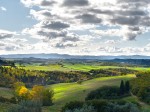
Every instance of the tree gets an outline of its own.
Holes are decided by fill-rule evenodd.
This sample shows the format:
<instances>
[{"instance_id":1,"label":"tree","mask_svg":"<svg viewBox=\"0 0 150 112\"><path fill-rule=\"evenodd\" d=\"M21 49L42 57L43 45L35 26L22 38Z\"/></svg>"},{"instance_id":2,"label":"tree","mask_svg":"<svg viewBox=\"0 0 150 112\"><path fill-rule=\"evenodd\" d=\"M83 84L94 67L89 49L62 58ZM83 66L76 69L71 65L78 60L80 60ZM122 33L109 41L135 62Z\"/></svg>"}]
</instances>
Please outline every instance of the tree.
<instances>
[{"instance_id":1,"label":"tree","mask_svg":"<svg viewBox=\"0 0 150 112\"><path fill-rule=\"evenodd\" d=\"M123 79L120 84L120 95L124 95L125 91L125 87Z\"/></svg>"},{"instance_id":2,"label":"tree","mask_svg":"<svg viewBox=\"0 0 150 112\"><path fill-rule=\"evenodd\" d=\"M36 102L40 102L40 103L44 105L42 106L48 106L52 105L53 98L54 94L54 91L50 89L46 89L42 86L39 86L35 85L32 89L32 90L27 89L22 83L17 83L15 86L15 98L17 102L31 100Z\"/></svg>"},{"instance_id":3,"label":"tree","mask_svg":"<svg viewBox=\"0 0 150 112\"><path fill-rule=\"evenodd\" d=\"M128 93L129 93L130 89L130 85L129 81L126 81L125 84L125 92Z\"/></svg>"},{"instance_id":4,"label":"tree","mask_svg":"<svg viewBox=\"0 0 150 112\"><path fill-rule=\"evenodd\" d=\"M17 101L19 102L25 100L29 100L30 98L30 91L24 86L20 86L22 87L18 87L15 91L15 96Z\"/></svg>"},{"instance_id":5,"label":"tree","mask_svg":"<svg viewBox=\"0 0 150 112\"><path fill-rule=\"evenodd\" d=\"M54 93L54 91L50 89L46 89L42 86L37 86L37 85L33 87L31 93L31 99L35 101L41 102L43 105L44 106L48 106L52 105Z\"/></svg>"},{"instance_id":6,"label":"tree","mask_svg":"<svg viewBox=\"0 0 150 112\"><path fill-rule=\"evenodd\" d=\"M54 91L50 89L45 89L43 92L43 106L49 106L53 104L52 101L53 101Z\"/></svg>"},{"instance_id":7,"label":"tree","mask_svg":"<svg viewBox=\"0 0 150 112\"><path fill-rule=\"evenodd\" d=\"M45 89L43 86L39 86L35 85L36 86L33 86L31 93L31 98L32 100L36 100L42 102L43 98L43 93Z\"/></svg>"},{"instance_id":8,"label":"tree","mask_svg":"<svg viewBox=\"0 0 150 112\"><path fill-rule=\"evenodd\" d=\"M15 90L19 89L23 86L24 86L26 85L22 82L17 82L13 84L13 86Z\"/></svg>"}]
</instances>

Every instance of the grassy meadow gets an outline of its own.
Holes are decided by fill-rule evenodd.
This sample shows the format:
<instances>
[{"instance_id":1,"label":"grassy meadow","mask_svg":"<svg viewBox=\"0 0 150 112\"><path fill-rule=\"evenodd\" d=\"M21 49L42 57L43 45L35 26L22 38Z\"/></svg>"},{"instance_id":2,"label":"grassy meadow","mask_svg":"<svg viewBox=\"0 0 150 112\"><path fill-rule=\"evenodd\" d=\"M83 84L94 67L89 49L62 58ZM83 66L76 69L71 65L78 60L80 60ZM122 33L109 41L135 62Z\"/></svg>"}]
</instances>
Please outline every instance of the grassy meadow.
<instances>
[{"instance_id":1,"label":"grassy meadow","mask_svg":"<svg viewBox=\"0 0 150 112\"><path fill-rule=\"evenodd\" d=\"M85 71L85 72L96 69L101 69L116 68L126 68L134 70L143 71L148 71L146 70L150 71L150 68L146 67L127 67L111 66L107 66L93 65L92 64L90 65L80 63L82 64L76 64L65 63L61 64L54 64L44 65L40 65L30 64L19 67L21 66L18 66L18 67L23 69L30 70L34 70L49 71Z\"/></svg>"},{"instance_id":2,"label":"grassy meadow","mask_svg":"<svg viewBox=\"0 0 150 112\"><path fill-rule=\"evenodd\" d=\"M64 104L68 102L76 100L82 101L86 98L85 97L90 91L103 86L106 85L119 85L121 80L127 80L131 79L135 77L135 75L131 74L132 75L122 76L106 77L102 78L98 78L86 81L81 84L73 83L64 83L56 84L47 86L45 87L54 89L55 94L54 97L54 105L49 107L43 107L43 112L59 112L59 111ZM10 98L14 95L13 94L12 90L4 88L0 88L0 96L1 96L5 97ZM11 104L2 104L1 102L0 107L0 112L4 112L11 106L7 106Z\"/></svg>"},{"instance_id":3,"label":"grassy meadow","mask_svg":"<svg viewBox=\"0 0 150 112\"><path fill-rule=\"evenodd\" d=\"M81 84L75 83L63 83L51 85L46 86L47 88L51 88L54 89L55 94L54 97L54 105L53 105L49 107L43 107L43 112L59 112L62 106L64 106L67 102L74 101L84 101L85 98L87 94L91 91L103 86L109 85L113 86L117 86L119 85L121 80L129 80L136 77L135 76L134 74L128 74L130 75L122 76L116 76L110 77L96 78L91 80L85 81ZM0 96L7 97L7 98L11 98L13 95L13 94L12 90L4 88L0 88ZM10 105L12 106L12 104L7 104L0 103L0 112L5 112L9 107L10 109ZM124 100L136 102L140 102L136 97L132 96L124 98L123 98ZM145 104L141 104L143 109L150 109L150 106Z\"/></svg>"},{"instance_id":4,"label":"grassy meadow","mask_svg":"<svg viewBox=\"0 0 150 112\"><path fill-rule=\"evenodd\" d=\"M83 82L81 85L76 83L69 83L57 84L50 86L47 87L49 88L53 88L55 93L54 100L54 105L50 107L46 107L44 108L44 112L59 112L59 111L64 104L71 101L82 101L84 100L86 95L92 90L94 90L100 87L107 85L114 85L118 86L119 85L121 80L127 80L131 79L135 77L135 75L134 75L130 74L132 75L123 76L119 76L103 78L98 78L91 80Z\"/></svg>"},{"instance_id":5,"label":"grassy meadow","mask_svg":"<svg viewBox=\"0 0 150 112\"><path fill-rule=\"evenodd\" d=\"M53 105L49 107L43 107L43 112L59 112L62 106L64 106L67 102L74 101L84 101L85 98L89 92L103 86L109 85L114 86L119 86L121 80L129 80L135 78L135 75L133 74L127 74L129 75L121 76L106 77L96 78L91 80L85 81L80 84L76 83L62 83L50 85L46 86L46 88L52 88L54 91L54 105ZM18 67L26 70L32 70L51 71L85 71L85 72L89 71L93 69L99 69L118 68L126 68L134 70L143 71L149 71L150 69L150 68L138 67L128 67L110 66L103 66L91 64L78 64L64 63L62 64L50 64L46 65L34 64L29 64L22 66L17 65ZM11 98L13 95L13 91L10 89L1 87L0 90L0 96L6 97L7 98ZM129 101L137 102L141 105L143 109L150 109L150 106L142 103L135 97L134 96L130 96L122 99ZM10 108L12 104L2 103L0 103L0 112L4 112L9 108Z\"/></svg>"}]
</instances>

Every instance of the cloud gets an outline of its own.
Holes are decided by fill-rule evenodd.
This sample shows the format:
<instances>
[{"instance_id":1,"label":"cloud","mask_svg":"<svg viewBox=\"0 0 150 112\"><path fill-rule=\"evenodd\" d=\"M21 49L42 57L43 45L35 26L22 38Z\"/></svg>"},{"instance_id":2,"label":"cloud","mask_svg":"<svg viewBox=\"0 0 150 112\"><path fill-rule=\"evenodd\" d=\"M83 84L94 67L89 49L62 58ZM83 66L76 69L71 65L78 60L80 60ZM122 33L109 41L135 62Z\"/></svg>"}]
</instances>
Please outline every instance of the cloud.
<instances>
[{"instance_id":1,"label":"cloud","mask_svg":"<svg viewBox=\"0 0 150 112\"><path fill-rule=\"evenodd\" d=\"M88 0L64 0L63 6L72 7L79 6L82 7L80 6L85 6L89 5L89 4Z\"/></svg>"},{"instance_id":2,"label":"cloud","mask_svg":"<svg viewBox=\"0 0 150 112\"><path fill-rule=\"evenodd\" d=\"M95 23L100 24L102 20L94 15L92 14L83 14L75 17L78 19L81 19L82 23L88 23L93 24L91 23L95 24L93 23L97 24Z\"/></svg>"},{"instance_id":3,"label":"cloud","mask_svg":"<svg viewBox=\"0 0 150 112\"><path fill-rule=\"evenodd\" d=\"M1 6L0 9L3 11L7 11L7 9L5 7Z\"/></svg>"},{"instance_id":4,"label":"cloud","mask_svg":"<svg viewBox=\"0 0 150 112\"><path fill-rule=\"evenodd\" d=\"M62 48L73 47L77 47L81 40L80 39L78 36L79 35L72 34L66 31L62 32L50 32L50 35L53 35L49 37L47 36L46 35L47 39L43 41L46 42L50 43L51 46L57 48Z\"/></svg>"},{"instance_id":5,"label":"cloud","mask_svg":"<svg viewBox=\"0 0 150 112\"><path fill-rule=\"evenodd\" d=\"M102 41L102 44L106 44L106 46L102 46L99 50L101 52L115 53L119 53L126 52L126 50L131 52L142 51L142 50L130 48L131 47L125 48L118 48L116 44L122 44L114 39L118 38L118 37L126 42L130 41L139 40L138 36L150 31L150 1L148 0L37 0L20 0L25 6L30 8L30 18L37 20L37 24L29 28L25 29L21 32L32 37L40 39L51 46L56 48L63 49L71 47L80 49L81 46L85 48L90 47L87 45L92 45L91 48L95 48L94 46L98 45L99 41Z\"/></svg>"},{"instance_id":6,"label":"cloud","mask_svg":"<svg viewBox=\"0 0 150 112\"><path fill-rule=\"evenodd\" d=\"M108 40L104 42L106 43L104 44L113 45L117 43L118 43L118 41L112 40Z\"/></svg>"},{"instance_id":7,"label":"cloud","mask_svg":"<svg viewBox=\"0 0 150 112\"><path fill-rule=\"evenodd\" d=\"M24 50L28 48L28 47L32 45L27 44L27 40L25 39L20 38L16 37L11 37L13 38L8 38L1 40L0 41L0 50L11 51Z\"/></svg>"},{"instance_id":8,"label":"cloud","mask_svg":"<svg viewBox=\"0 0 150 112\"><path fill-rule=\"evenodd\" d=\"M89 24L95 26L95 28L99 25L99 26L103 25L108 26L118 26L118 29L114 29L113 33L114 32L116 32L120 31L119 36L117 32L112 35L122 37L123 39L130 40L135 40L137 36L142 34L145 33L145 29L149 27L150 25L150 15L148 10L145 10L149 7L148 2L149 4L148 0L131 0L133 1L125 0L126 1L118 0L113 0L111 1L107 0L103 1L95 0L91 1L85 0L59 0L61 1L53 0L38 0L40 1L32 0L21 0L21 1L25 6L30 7L36 6L40 8L40 10L35 10L31 9L30 13L33 18L39 21L38 26L39 24L44 28L55 30L60 30L67 29L68 31L73 27L81 27L85 26ZM108 31L102 30L100 28L100 32L109 32L113 30L108 28ZM97 30L99 29L89 29L92 30ZM76 7L81 7L81 9L80 9Z\"/></svg>"},{"instance_id":9,"label":"cloud","mask_svg":"<svg viewBox=\"0 0 150 112\"><path fill-rule=\"evenodd\" d=\"M22 3L27 7L39 6L44 7L51 6L55 4L56 2L52 0L37 0L39 1L33 0L20 0L21 2Z\"/></svg>"},{"instance_id":10,"label":"cloud","mask_svg":"<svg viewBox=\"0 0 150 112\"><path fill-rule=\"evenodd\" d=\"M16 36L16 32L12 32L4 30L1 30L0 28L0 39L10 38L14 36L15 34Z\"/></svg>"},{"instance_id":11,"label":"cloud","mask_svg":"<svg viewBox=\"0 0 150 112\"><path fill-rule=\"evenodd\" d=\"M69 27L70 27L70 25L66 23L59 21L42 21L41 24L42 28L44 28L56 30L60 30L65 29Z\"/></svg>"},{"instance_id":12,"label":"cloud","mask_svg":"<svg viewBox=\"0 0 150 112\"><path fill-rule=\"evenodd\" d=\"M32 18L40 21L41 20L46 20L52 18L50 17L54 17L53 16L49 10L42 10L38 11L31 9L30 12L30 14Z\"/></svg>"},{"instance_id":13,"label":"cloud","mask_svg":"<svg viewBox=\"0 0 150 112\"><path fill-rule=\"evenodd\" d=\"M44 6L48 6L53 5L57 2L50 0L52 1L45 0L43 1L41 1L41 5Z\"/></svg>"},{"instance_id":14,"label":"cloud","mask_svg":"<svg viewBox=\"0 0 150 112\"><path fill-rule=\"evenodd\" d=\"M46 27L46 29L42 28L37 28L36 30L36 26L33 30L33 28L31 29L26 29L21 33L28 34L35 36L32 38L36 38L41 39L44 41L42 42L49 43L51 47L62 48L60 47L64 48L69 47L73 47L77 46L80 41L81 41L79 36L73 33L71 33L65 30L60 31L47 29Z\"/></svg>"},{"instance_id":15,"label":"cloud","mask_svg":"<svg viewBox=\"0 0 150 112\"><path fill-rule=\"evenodd\" d=\"M63 49L69 47L77 47L77 45L73 43L57 43L54 45L52 46L56 48Z\"/></svg>"}]
</instances>

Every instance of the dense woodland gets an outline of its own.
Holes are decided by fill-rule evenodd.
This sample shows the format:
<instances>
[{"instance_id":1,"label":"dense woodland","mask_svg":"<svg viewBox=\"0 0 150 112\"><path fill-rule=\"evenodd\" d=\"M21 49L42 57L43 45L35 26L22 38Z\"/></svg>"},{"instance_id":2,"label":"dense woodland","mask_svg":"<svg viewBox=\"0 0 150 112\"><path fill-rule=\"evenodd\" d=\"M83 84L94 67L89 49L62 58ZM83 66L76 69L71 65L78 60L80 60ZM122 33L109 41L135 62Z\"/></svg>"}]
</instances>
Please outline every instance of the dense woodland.
<instances>
[{"instance_id":1,"label":"dense woodland","mask_svg":"<svg viewBox=\"0 0 150 112\"><path fill-rule=\"evenodd\" d=\"M104 76L118 76L130 74L133 74L137 72L138 71L134 70L123 68L112 68L108 69L101 69L88 71L95 76L99 77Z\"/></svg>"},{"instance_id":2,"label":"dense woodland","mask_svg":"<svg viewBox=\"0 0 150 112\"><path fill-rule=\"evenodd\" d=\"M0 58L0 66L13 66L14 68L15 64L13 61L7 61Z\"/></svg>"}]
</instances>

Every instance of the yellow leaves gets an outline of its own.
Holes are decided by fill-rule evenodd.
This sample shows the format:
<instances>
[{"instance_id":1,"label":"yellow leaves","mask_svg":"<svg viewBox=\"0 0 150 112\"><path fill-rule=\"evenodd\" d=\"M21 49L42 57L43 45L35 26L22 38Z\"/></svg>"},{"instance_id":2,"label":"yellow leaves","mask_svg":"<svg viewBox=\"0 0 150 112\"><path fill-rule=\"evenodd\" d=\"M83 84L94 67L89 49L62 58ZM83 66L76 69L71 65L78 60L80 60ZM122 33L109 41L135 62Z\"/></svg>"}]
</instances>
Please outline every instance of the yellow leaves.
<instances>
[{"instance_id":1,"label":"yellow leaves","mask_svg":"<svg viewBox=\"0 0 150 112\"><path fill-rule=\"evenodd\" d=\"M39 92L43 92L44 88L43 86L39 86L35 85L32 89L32 91Z\"/></svg>"},{"instance_id":2,"label":"yellow leaves","mask_svg":"<svg viewBox=\"0 0 150 112\"><path fill-rule=\"evenodd\" d=\"M19 91L19 96L23 96L29 93L29 90L24 86L22 86Z\"/></svg>"},{"instance_id":3,"label":"yellow leaves","mask_svg":"<svg viewBox=\"0 0 150 112\"><path fill-rule=\"evenodd\" d=\"M33 100L41 100L43 96L44 87L42 86L35 86L32 88L31 95Z\"/></svg>"},{"instance_id":4,"label":"yellow leaves","mask_svg":"<svg viewBox=\"0 0 150 112\"><path fill-rule=\"evenodd\" d=\"M17 100L17 101L28 100L37 101L43 103L44 105L51 105L52 103L53 91L49 91L51 90L44 88L46 87L40 86L36 86L38 85L33 86L32 90L30 90L20 83L16 83L15 88L15 93ZM46 104L45 103L46 101Z\"/></svg>"},{"instance_id":5,"label":"yellow leaves","mask_svg":"<svg viewBox=\"0 0 150 112\"><path fill-rule=\"evenodd\" d=\"M30 98L30 91L26 88L24 84L20 82L18 82L14 84L15 92L15 94L17 98L19 101L22 100L29 100Z\"/></svg>"},{"instance_id":6,"label":"yellow leaves","mask_svg":"<svg viewBox=\"0 0 150 112\"><path fill-rule=\"evenodd\" d=\"M17 87L15 91L17 95L18 96L22 99L27 99L38 100L42 100L43 96L43 91L46 89L42 86L34 86L32 89L32 90L27 89L26 87L22 85L21 84L21 87L19 83L19 87L17 83Z\"/></svg>"}]
</instances>

